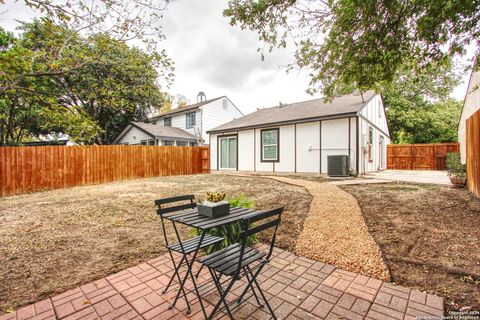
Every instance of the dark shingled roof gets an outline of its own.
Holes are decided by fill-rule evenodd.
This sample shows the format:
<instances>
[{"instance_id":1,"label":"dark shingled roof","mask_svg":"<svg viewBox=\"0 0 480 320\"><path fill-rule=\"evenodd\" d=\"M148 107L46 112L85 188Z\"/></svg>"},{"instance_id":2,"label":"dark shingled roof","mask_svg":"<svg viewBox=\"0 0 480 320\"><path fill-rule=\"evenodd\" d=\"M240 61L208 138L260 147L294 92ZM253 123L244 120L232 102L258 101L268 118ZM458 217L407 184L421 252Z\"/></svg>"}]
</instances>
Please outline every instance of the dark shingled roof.
<instances>
[{"instance_id":1,"label":"dark shingled roof","mask_svg":"<svg viewBox=\"0 0 480 320\"><path fill-rule=\"evenodd\" d=\"M220 97L214 98L190 105L185 106L180 108L172 109L172 110L161 113L153 117L148 119L149 121L153 121L157 119L165 116L192 110L196 109L204 105L212 102L225 97L226 96L222 96Z\"/></svg>"},{"instance_id":2,"label":"dark shingled roof","mask_svg":"<svg viewBox=\"0 0 480 320\"><path fill-rule=\"evenodd\" d=\"M375 91L369 91L363 94L364 101L362 101L362 96L353 94L336 97L331 102L325 102L324 99L318 99L284 105L277 107L261 109L257 111L219 126L208 131L208 133L226 131L238 129L261 127L266 125L270 125L288 123L293 123L304 120L310 119L314 120L319 118L345 114L350 114L358 112L371 98L375 96Z\"/></svg>"},{"instance_id":3,"label":"dark shingled roof","mask_svg":"<svg viewBox=\"0 0 480 320\"><path fill-rule=\"evenodd\" d=\"M186 131L179 128L150 124L151 123L135 122L130 122L130 126L136 127L145 132L155 137L170 138L185 140L194 141L198 140L196 136ZM115 140L115 142L119 141L128 131L126 128Z\"/></svg>"}]
</instances>

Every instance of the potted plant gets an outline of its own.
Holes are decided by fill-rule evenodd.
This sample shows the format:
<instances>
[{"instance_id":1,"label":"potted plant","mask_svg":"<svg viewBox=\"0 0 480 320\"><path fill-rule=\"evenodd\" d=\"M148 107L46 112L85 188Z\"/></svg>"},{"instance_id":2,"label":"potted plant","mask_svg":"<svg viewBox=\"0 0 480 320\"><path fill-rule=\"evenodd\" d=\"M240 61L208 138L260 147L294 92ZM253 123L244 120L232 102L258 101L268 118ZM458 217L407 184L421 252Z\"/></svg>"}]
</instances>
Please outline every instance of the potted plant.
<instances>
[{"instance_id":1,"label":"potted plant","mask_svg":"<svg viewBox=\"0 0 480 320\"><path fill-rule=\"evenodd\" d=\"M461 187L465 186L466 182L466 174L465 165L461 164L460 158L460 154L457 152L451 152L446 154L446 166L451 183L456 187Z\"/></svg>"},{"instance_id":2,"label":"potted plant","mask_svg":"<svg viewBox=\"0 0 480 320\"><path fill-rule=\"evenodd\" d=\"M230 210L230 204L228 201L224 200L226 195L224 192L207 192L206 201L198 205L198 209L199 215L201 215L214 218L224 216L229 214Z\"/></svg>"}]
</instances>

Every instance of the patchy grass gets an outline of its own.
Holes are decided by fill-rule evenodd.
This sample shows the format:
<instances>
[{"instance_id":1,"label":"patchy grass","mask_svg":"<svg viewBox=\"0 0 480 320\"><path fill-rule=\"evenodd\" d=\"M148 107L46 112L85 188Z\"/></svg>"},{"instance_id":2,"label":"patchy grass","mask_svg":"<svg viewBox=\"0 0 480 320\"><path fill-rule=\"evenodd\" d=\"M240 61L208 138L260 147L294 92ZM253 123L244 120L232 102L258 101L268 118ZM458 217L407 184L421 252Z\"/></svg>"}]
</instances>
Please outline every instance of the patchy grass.
<instances>
[{"instance_id":1,"label":"patchy grass","mask_svg":"<svg viewBox=\"0 0 480 320\"><path fill-rule=\"evenodd\" d=\"M431 185L402 184L362 185L342 186L342 188L355 196L358 200L370 231L381 246L391 270L393 281L404 286L413 287L445 297L447 310L480 310L480 235L479 231L480 221L480 200L464 189L456 189Z\"/></svg>"},{"instance_id":2,"label":"patchy grass","mask_svg":"<svg viewBox=\"0 0 480 320\"><path fill-rule=\"evenodd\" d=\"M278 206L286 206L277 240L277 246L290 250L294 249L296 238L300 232L312 198L305 189L276 181L257 177L240 177L217 175L193 175L136 180L99 185L79 187L10 197L0 199L0 280L0 311L25 305L108 275L159 255L165 251L160 222L155 213L153 201L158 198L192 193L201 198L208 191L226 191L228 196L236 196L241 193L254 200L257 208L272 208ZM172 228L166 231L173 237ZM185 236L188 230L181 229Z\"/></svg>"}]
</instances>

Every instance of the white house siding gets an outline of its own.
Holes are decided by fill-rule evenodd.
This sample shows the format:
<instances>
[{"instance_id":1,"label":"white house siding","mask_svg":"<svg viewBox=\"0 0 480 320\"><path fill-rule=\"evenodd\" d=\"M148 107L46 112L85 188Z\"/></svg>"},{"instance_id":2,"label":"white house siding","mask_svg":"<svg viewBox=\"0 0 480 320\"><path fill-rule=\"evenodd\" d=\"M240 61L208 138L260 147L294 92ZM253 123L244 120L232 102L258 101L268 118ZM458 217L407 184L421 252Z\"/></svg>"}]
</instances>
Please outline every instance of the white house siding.
<instances>
[{"instance_id":1,"label":"white house siding","mask_svg":"<svg viewBox=\"0 0 480 320\"><path fill-rule=\"evenodd\" d=\"M480 71L472 73L469 83L459 124L458 129L458 139L460 146L461 161L464 165L466 162L466 120L471 117L473 113L480 109Z\"/></svg>"},{"instance_id":2,"label":"white house siding","mask_svg":"<svg viewBox=\"0 0 480 320\"><path fill-rule=\"evenodd\" d=\"M328 120L322 121L321 128L322 126L322 162L322 173L326 173L328 168L328 156L333 155L349 155L349 127L349 121L347 117L342 119ZM355 164L354 159L350 159L352 168L355 168ZM355 140L350 140L350 149L355 142ZM355 158L355 154L351 152L351 157Z\"/></svg>"},{"instance_id":3,"label":"white house siding","mask_svg":"<svg viewBox=\"0 0 480 320\"><path fill-rule=\"evenodd\" d=\"M320 150L319 152L320 144L320 122L315 122L296 124L296 138L297 142L296 146L297 164L297 172L314 173L320 173ZM293 151L291 145L290 150Z\"/></svg>"},{"instance_id":4,"label":"white house siding","mask_svg":"<svg viewBox=\"0 0 480 320\"><path fill-rule=\"evenodd\" d=\"M345 118L299 123L295 125L271 126L238 132L238 167L240 171L318 173L327 173L329 155L350 155L350 168L357 170L357 120L359 127L359 137L358 142L360 149L358 164L360 173L372 172L378 169L386 169L386 147L390 142L387 122L380 96L375 96L359 113L369 120L354 116ZM261 162L261 129L278 128L280 136L279 143L279 162ZM212 134L210 139L211 157L211 170L217 170L217 134ZM372 147L373 161L368 162L367 141L369 127L373 127L373 143ZM378 144L381 136L384 136L383 166L380 162L380 152ZM231 134L236 132L226 132L223 134Z\"/></svg>"},{"instance_id":5,"label":"white house siding","mask_svg":"<svg viewBox=\"0 0 480 320\"><path fill-rule=\"evenodd\" d=\"M217 154L218 156L217 147L217 136L219 136L215 134L211 134L209 138L210 150L210 169L213 170L218 170L217 163Z\"/></svg>"},{"instance_id":6,"label":"white house siding","mask_svg":"<svg viewBox=\"0 0 480 320\"><path fill-rule=\"evenodd\" d=\"M127 143L130 145L134 145L138 144L139 145L141 140L144 140L153 139L152 136L151 136L147 134L143 131L138 129L138 128L132 126L123 136L118 143L119 144L123 144Z\"/></svg>"},{"instance_id":7,"label":"white house siding","mask_svg":"<svg viewBox=\"0 0 480 320\"><path fill-rule=\"evenodd\" d=\"M172 118L171 126L179 128L188 132L195 135L196 133L194 128L186 128L186 114L191 112L185 112L183 113L174 114L173 113ZM201 113L198 109L197 111L190 111L192 112L196 112L196 124L197 132L200 132L201 120ZM164 124L163 118L156 123L162 125ZM208 142L208 136L207 138L206 142L207 140Z\"/></svg>"},{"instance_id":8,"label":"white house siding","mask_svg":"<svg viewBox=\"0 0 480 320\"><path fill-rule=\"evenodd\" d=\"M338 119L321 121L322 133L320 133L320 121L273 127L265 127L265 129L272 128L279 128L279 162L261 162L261 129L238 131L238 171L277 172L320 173L320 134L322 141L322 174L327 172L327 155L348 154L348 119ZM350 123L351 127L350 131L351 163L352 168L355 168L356 132L355 125L355 118L351 118ZM222 134L212 134L210 138L211 158L211 170L217 170L217 137ZM224 135L236 134L236 132L229 132ZM295 136L296 138L296 152L295 149Z\"/></svg>"},{"instance_id":9,"label":"white house siding","mask_svg":"<svg viewBox=\"0 0 480 320\"><path fill-rule=\"evenodd\" d=\"M249 130L243 131L238 132L238 141L237 139L238 147L238 169L241 171L254 171L255 167L254 160L253 148L254 134L254 130Z\"/></svg>"},{"instance_id":10,"label":"white house siding","mask_svg":"<svg viewBox=\"0 0 480 320\"><path fill-rule=\"evenodd\" d=\"M233 104L229 99L225 98L221 98L200 107L201 110L197 116L197 125L199 125L201 130L202 138L208 143L209 140L208 135L206 132L214 128L238 118L242 117L243 115Z\"/></svg>"},{"instance_id":11,"label":"white house siding","mask_svg":"<svg viewBox=\"0 0 480 320\"><path fill-rule=\"evenodd\" d=\"M292 147L295 142L295 125L290 125L288 126L282 126L279 131L279 143L280 141L279 150L279 162L276 162L274 165L275 172L295 172L295 152L293 152Z\"/></svg>"}]
</instances>

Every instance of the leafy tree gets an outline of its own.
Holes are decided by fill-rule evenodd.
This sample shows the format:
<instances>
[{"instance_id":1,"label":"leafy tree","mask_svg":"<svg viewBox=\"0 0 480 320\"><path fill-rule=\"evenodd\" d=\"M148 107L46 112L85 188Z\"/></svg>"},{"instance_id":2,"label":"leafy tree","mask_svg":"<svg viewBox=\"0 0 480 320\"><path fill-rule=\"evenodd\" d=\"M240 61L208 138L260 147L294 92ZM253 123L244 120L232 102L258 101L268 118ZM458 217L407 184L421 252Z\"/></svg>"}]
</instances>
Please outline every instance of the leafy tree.
<instances>
[{"instance_id":1,"label":"leafy tree","mask_svg":"<svg viewBox=\"0 0 480 320\"><path fill-rule=\"evenodd\" d=\"M480 1L464 1L408 0L404 1L350 0L309 1L287 0L229 0L229 7L223 12L230 20L231 24L255 31L271 50L275 47L286 47L289 35L297 46L293 67L305 68L311 71L310 93L319 90L330 98L341 86L352 85L362 90L372 89L394 80L399 70L407 63L416 61L416 69L427 67L432 63L440 61L447 56L462 53L465 46L473 43L478 47L480 43Z\"/></svg>"},{"instance_id":2,"label":"leafy tree","mask_svg":"<svg viewBox=\"0 0 480 320\"><path fill-rule=\"evenodd\" d=\"M123 42L116 40L105 34L95 34L84 38L71 29L58 25L47 19L23 25L23 34L17 39L8 38L8 33L1 38L9 39L10 43L0 54L0 68L5 71L0 74L0 84L4 89L0 96L2 112L0 127L3 138L0 143L19 143L27 132L32 135L63 132L69 134L75 141L83 143L110 143L125 124L132 120L142 120L162 106L164 99L157 78L169 79L173 76L171 60L163 53L150 54L136 48L131 48ZM17 132L14 138L11 132ZM30 123L24 119L31 119Z\"/></svg>"},{"instance_id":3,"label":"leafy tree","mask_svg":"<svg viewBox=\"0 0 480 320\"><path fill-rule=\"evenodd\" d=\"M440 62L432 64L427 68L415 72L414 61L401 67L394 80L381 88L387 113L393 143L418 143L449 142L456 141L457 135L457 127L460 115L461 107L460 103L449 98L449 94L458 84L460 80L460 70L448 59L444 59Z\"/></svg>"},{"instance_id":4,"label":"leafy tree","mask_svg":"<svg viewBox=\"0 0 480 320\"><path fill-rule=\"evenodd\" d=\"M165 103L162 109L163 112L173 110L171 109L186 107L189 103L189 101L184 95L180 94L173 95L171 94L167 94Z\"/></svg>"},{"instance_id":5,"label":"leafy tree","mask_svg":"<svg viewBox=\"0 0 480 320\"><path fill-rule=\"evenodd\" d=\"M405 143L426 143L449 142L453 142L457 141L457 127L461 112L462 103L454 100L449 100L444 102L422 104L422 105L415 108L408 108L402 109L397 106L389 110L387 114L392 136L392 142L400 144Z\"/></svg>"}]
</instances>

